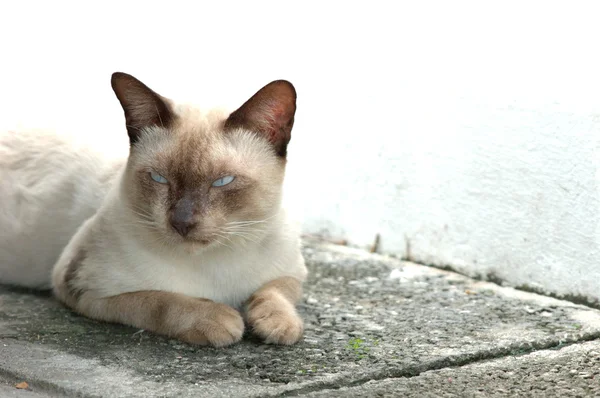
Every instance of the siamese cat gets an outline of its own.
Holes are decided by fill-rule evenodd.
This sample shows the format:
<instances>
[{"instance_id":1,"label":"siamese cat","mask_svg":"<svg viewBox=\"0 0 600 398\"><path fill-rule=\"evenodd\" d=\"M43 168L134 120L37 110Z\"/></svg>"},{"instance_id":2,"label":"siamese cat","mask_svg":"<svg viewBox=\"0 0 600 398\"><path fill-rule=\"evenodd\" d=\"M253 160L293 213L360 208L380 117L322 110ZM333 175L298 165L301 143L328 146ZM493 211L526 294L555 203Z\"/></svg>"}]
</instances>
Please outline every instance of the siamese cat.
<instances>
[{"instance_id":1,"label":"siamese cat","mask_svg":"<svg viewBox=\"0 0 600 398\"><path fill-rule=\"evenodd\" d=\"M196 344L223 347L241 340L246 325L267 343L293 344L303 336L303 322L295 310L307 272L300 250L299 230L287 219L281 201L287 150L296 111L296 93L292 84L281 79L268 84L232 113L216 110L203 110L177 103L154 92L133 76L118 72L112 75L111 85L123 109L130 146L128 158L115 158L47 132L9 132L0 134L0 282L38 288L52 287L57 298L73 310L90 318L129 325Z\"/></svg>"}]
</instances>

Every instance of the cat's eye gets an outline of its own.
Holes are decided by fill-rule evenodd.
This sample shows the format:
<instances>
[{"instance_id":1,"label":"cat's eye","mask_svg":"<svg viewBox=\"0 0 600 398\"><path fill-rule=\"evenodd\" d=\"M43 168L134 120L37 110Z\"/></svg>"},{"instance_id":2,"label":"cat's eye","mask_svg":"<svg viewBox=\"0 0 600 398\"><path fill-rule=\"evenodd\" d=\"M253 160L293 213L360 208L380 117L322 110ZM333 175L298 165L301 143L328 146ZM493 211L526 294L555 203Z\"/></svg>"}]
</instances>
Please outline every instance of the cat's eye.
<instances>
[{"instance_id":1,"label":"cat's eye","mask_svg":"<svg viewBox=\"0 0 600 398\"><path fill-rule=\"evenodd\" d=\"M153 171L150 172L150 177L156 182L162 184L167 184L168 182L168 180L164 177L157 173Z\"/></svg>"},{"instance_id":2,"label":"cat's eye","mask_svg":"<svg viewBox=\"0 0 600 398\"><path fill-rule=\"evenodd\" d=\"M214 181L212 184L213 187L221 187L229 184L236 178L233 176L224 176L226 177L222 177Z\"/></svg>"}]
</instances>

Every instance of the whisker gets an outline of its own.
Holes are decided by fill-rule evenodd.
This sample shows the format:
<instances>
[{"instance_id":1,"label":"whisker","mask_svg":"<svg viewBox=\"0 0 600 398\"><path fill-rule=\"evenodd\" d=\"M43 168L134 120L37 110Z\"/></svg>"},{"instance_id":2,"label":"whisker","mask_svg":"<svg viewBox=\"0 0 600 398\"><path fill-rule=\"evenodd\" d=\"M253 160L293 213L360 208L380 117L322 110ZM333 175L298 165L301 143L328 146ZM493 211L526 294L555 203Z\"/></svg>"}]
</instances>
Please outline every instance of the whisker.
<instances>
[{"instance_id":1,"label":"whisker","mask_svg":"<svg viewBox=\"0 0 600 398\"><path fill-rule=\"evenodd\" d=\"M237 232L264 232L265 230L264 228L256 227L226 227L222 230L226 231Z\"/></svg>"},{"instance_id":2,"label":"whisker","mask_svg":"<svg viewBox=\"0 0 600 398\"><path fill-rule=\"evenodd\" d=\"M218 239L215 239L215 242L230 249L232 251L234 251L234 248L228 244ZM220 235L216 235L224 238L228 238L227 237Z\"/></svg>"},{"instance_id":3,"label":"whisker","mask_svg":"<svg viewBox=\"0 0 600 398\"><path fill-rule=\"evenodd\" d=\"M236 233L242 233L249 234L255 236L257 236L262 233L265 232L264 229L254 228L227 228L223 230L223 232Z\"/></svg>"},{"instance_id":4,"label":"whisker","mask_svg":"<svg viewBox=\"0 0 600 398\"><path fill-rule=\"evenodd\" d=\"M278 214L274 214L274 215L268 217L261 220L252 220L232 221L225 224L226 226L229 225L251 225L259 223L263 223L271 219L277 215Z\"/></svg>"},{"instance_id":5,"label":"whisker","mask_svg":"<svg viewBox=\"0 0 600 398\"><path fill-rule=\"evenodd\" d=\"M140 221L127 223L122 222L118 222L118 225L123 226L141 226L156 227L158 226L154 223L149 221L142 220L138 220Z\"/></svg>"},{"instance_id":6,"label":"whisker","mask_svg":"<svg viewBox=\"0 0 600 398\"><path fill-rule=\"evenodd\" d=\"M255 236L247 233L239 232L228 232L228 235L233 236L237 236L254 243L259 243L256 238L258 238Z\"/></svg>"},{"instance_id":7,"label":"whisker","mask_svg":"<svg viewBox=\"0 0 600 398\"><path fill-rule=\"evenodd\" d=\"M153 216L150 214L148 214L140 213L132 209L130 209L134 214L138 216L142 219L148 221L155 221Z\"/></svg>"},{"instance_id":8,"label":"whisker","mask_svg":"<svg viewBox=\"0 0 600 398\"><path fill-rule=\"evenodd\" d=\"M142 207L138 206L134 204L130 204L129 207L132 210L140 212L146 214L151 215L151 213L149 210Z\"/></svg>"}]
</instances>

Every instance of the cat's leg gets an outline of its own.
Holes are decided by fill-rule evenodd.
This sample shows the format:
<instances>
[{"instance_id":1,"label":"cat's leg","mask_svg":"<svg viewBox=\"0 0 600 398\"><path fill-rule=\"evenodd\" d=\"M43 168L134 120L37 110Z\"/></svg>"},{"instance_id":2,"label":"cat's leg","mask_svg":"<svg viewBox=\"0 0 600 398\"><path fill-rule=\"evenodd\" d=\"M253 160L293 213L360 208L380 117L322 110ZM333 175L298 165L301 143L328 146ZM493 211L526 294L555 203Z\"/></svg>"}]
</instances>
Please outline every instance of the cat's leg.
<instances>
[{"instance_id":1,"label":"cat's leg","mask_svg":"<svg viewBox=\"0 0 600 398\"><path fill-rule=\"evenodd\" d=\"M303 322L296 311L295 304L302 296L302 282L292 277L283 277L265 284L250 297L246 303L247 319L254 332L268 343L291 345L297 342L303 335Z\"/></svg>"},{"instance_id":2,"label":"cat's leg","mask_svg":"<svg viewBox=\"0 0 600 398\"><path fill-rule=\"evenodd\" d=\"M154 290L138 291L107 296L94 286L110 285L110 279L98 280L98 275L90 274L89 270L104 266L98 257L104 258L106 253L99 254L89 249L94 247L90 238L90 232L94 221L93 217L86 221L64 250L54 268L52 277L55 296L62 302L82 315L99 320L124 324L176 338L192 344L207 344L220 347L237 342L243 337L244 322L240 312L227 305L172 292Z\"/></svg>"},{"instance_id":3,"label":"cat's leg","mask_svg":"<svg viewBox=\"0 0 600 398\"><path fill-rule=\"evenodd\" d=\"M170 336L192 344L209 345L220 347L229 345L241 340L244 329L243 319L238 311L229 306L209 300L196 298L176 293L161 291L139 291L103 298L93 298L83 293L73 307L77 312L94 319L124 324L133 326L160 334Z\"/></svg>"}]
</instances>

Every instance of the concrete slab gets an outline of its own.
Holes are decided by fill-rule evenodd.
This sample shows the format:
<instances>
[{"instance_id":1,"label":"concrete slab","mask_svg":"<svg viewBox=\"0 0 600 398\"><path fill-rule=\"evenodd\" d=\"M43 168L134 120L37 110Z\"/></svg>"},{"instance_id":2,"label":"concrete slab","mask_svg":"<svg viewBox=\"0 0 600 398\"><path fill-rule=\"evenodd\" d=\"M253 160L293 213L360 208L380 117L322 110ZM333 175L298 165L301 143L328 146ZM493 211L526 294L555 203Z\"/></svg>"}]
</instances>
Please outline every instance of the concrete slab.
<instances>
[{"instance_id":1,"label":"concrete slab","mask_svg":"<svg viewBox=\"0 0 600 398\"><path fill-rule=\"evenodd\" d=\"M33 391L52 395L176 397L210 397L299 395L321 390L359 385L372 380L416 376L426 371L568 344L600 337L600 311L558 300L477 281L455 274L343 247L308 242L304 251L311 273L300 309L307 321L304 341L293 347L268 346L249 336L240 344L224 349L194 347L127 327L100 323L75 315L46 295L0 287L0 373L28 381Z\"/></svg>"},{"instance_id":2,"label":"concrete slab","mask_svg":"<svg viewBox=\"0 0 600 398\"><path fill-rule=\"evenodd\" d=\"M48 394L45 392L39 392L33 391L29 388L23 389L19 389L14 387L22 381L13 377L7 376L0 374L0 397L5 398L41 398L48 397Z\"/></svg>"},{"instance_id":3,"label":"concrete slab","mask_svg":"<svg viewBox=\"0 0 600 398\"><path fill-rule=\"evenodd\" d=\"M305 395L309 397L445 397L453 396L468 397L513 397L517 396L540 397L600 397L600 340L567 346L558 350L544 350L520 356L513 356L471 364L462 367L428 371L412 378L402 378L368 382L360 386L348 388L344 387L336 390L323 390Z\"/></svg>"}]
</instances>

